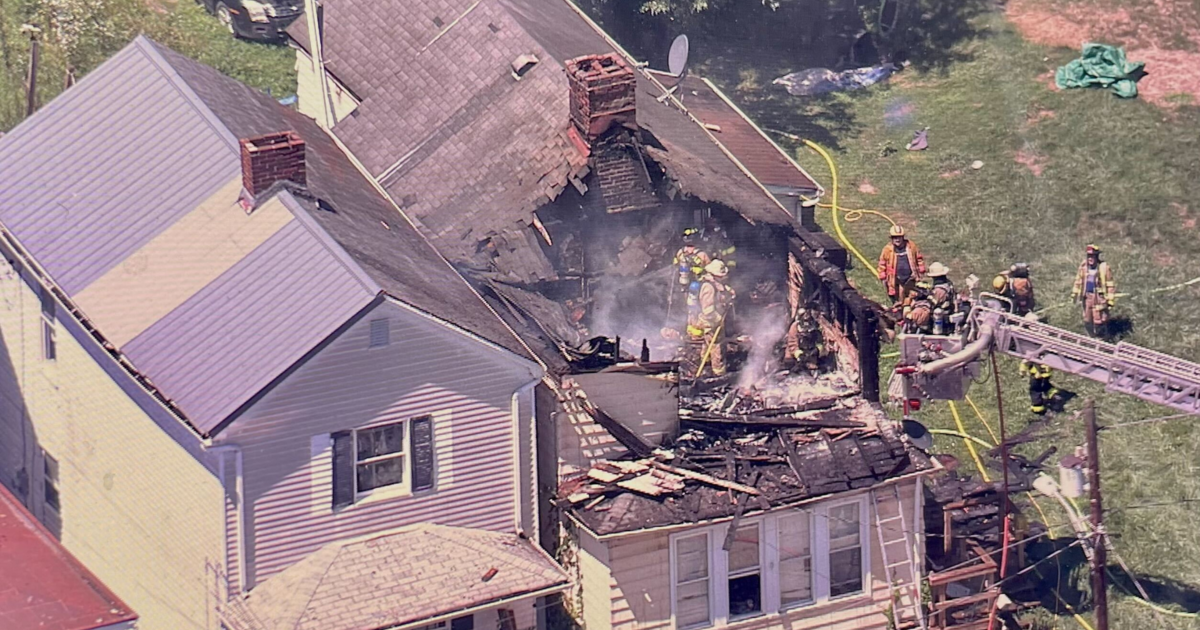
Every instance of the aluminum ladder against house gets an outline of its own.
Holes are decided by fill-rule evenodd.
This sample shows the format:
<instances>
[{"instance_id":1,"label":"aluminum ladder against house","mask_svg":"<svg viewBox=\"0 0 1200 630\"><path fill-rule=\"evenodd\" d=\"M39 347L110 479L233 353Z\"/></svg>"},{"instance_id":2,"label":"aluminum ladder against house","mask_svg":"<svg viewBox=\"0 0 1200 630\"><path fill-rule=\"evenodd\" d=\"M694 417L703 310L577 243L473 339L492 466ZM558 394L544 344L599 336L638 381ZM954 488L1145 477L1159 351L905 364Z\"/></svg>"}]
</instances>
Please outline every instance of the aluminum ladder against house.
<instances>
[{"instance_id":1,"label":"aluminum ladder against house","mask_svg":"<svg viewBox=\"0 0 1200 630\"><path fill-rule=\"evenodd\" d=\"M889 485L897 514L881 519L879 508L880 494L873 488L870 493L870 499L887 582L891 601L893 625L897 630L907 627L914 623L923 630L927 630L927 625L921 599L921 586L922 577L915 562L915 556L919 553L917 539L908 527L898 487L895 483ZM902 541L903 559L893 563L889 561L888 546ZM885 527L894 528L897 523L903 536L901 541L887 541L884 536ZM907 569L907 579L897 576L896 571L902 568ZM902 610L906 612L911 608L912 613L902 614Z\"/></svg>"}]
</instances>

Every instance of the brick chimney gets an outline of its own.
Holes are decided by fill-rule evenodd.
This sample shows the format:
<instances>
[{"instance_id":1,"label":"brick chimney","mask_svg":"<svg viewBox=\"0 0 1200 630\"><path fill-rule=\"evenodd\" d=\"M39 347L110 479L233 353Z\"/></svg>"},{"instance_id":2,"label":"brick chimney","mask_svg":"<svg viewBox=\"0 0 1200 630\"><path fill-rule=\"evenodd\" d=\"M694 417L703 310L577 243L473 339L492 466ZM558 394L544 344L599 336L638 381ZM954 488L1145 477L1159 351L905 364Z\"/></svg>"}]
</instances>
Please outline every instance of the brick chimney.
<instances>
[{"instance_id":1,"label":"brick chimney","mask_svg":"<svg viewBox=\"0 0 1200 630\"><path fill-rule=\"evenodd\" d=\"M305 142L293 131L283 131L240 140L243 187L251 198L256 197L278 181L285 180L304 186L306 182L305 151Z\"/></svg>"},{"instance_id":2,"label":"brick chimney","mask_svg":"<svg viewBox=\"0 0 1200 630\"><path fill-rule=\"evenodd\" d=\"M599 137L614 124L636 126L636 75L624 59L615 52L602 55L592 55L580 57L567 61L566 66L570 89L570 116L575 129L590 143Z\"/></svg>"}]
</instances>

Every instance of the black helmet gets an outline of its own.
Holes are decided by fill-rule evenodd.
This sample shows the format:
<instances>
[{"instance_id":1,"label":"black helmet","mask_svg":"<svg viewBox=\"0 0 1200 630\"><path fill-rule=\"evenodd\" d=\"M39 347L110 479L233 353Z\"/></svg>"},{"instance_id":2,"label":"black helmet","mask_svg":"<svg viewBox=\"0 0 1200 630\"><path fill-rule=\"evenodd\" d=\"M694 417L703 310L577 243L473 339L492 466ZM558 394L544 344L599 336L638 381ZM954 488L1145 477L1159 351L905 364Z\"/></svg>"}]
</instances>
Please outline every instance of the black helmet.
<instances>
[{"instance_id":1,"label":"black helmet","mask_svg":"<svg viewBox=\"0 0 1200 630\"><path fill-rule=\"evenodd\" d=\"M699 237L699 229L692 227L684 229L682 236L684 244L695 244Z\"/></svg>"}]
</instances>

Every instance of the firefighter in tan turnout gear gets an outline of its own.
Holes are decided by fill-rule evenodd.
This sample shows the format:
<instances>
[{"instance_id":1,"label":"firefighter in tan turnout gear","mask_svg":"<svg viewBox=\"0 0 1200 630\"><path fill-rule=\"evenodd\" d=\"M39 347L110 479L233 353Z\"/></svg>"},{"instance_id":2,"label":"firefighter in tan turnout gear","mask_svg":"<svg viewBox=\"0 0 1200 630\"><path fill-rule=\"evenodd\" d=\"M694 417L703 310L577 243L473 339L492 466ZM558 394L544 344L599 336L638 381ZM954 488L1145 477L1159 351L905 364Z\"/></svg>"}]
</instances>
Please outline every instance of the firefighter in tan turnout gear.
<instances>
[{"instance_id":1,"label":"firefighter in tan turnout gear","mask_svg":"<svg viewBox=\"0 0 1200 630\"><path fill-rule=\"evenodd\" d=\"M889 236L889 242L883 249L880 256L877 269L878 278L884 285L893 304L904 304L908 295L915 287L917 282L924 277L926 270L922 254L915 243L907 239L905 229L898 224L892 226Z\"/></svg>"},{"instance_id":2,"label":"firefighter in tan turnout gear","mask_svg":"<svg viewBox=\"0 0 1200 630\"><path fill-rule=\"evenodd\" d=\"M702 376L705 371L710 369L713 376L721 376L726 373L724 341L726 318L735 296L734 291L725 284L725 279L728 275L728 268L722 260L713 260L706 266L698 297L699 309L693 320L689 321L688 332L693 341L703 340L703 348L697 377Z\"/></svg>"},{"instance_id":3,"label":"firefighter in tan turnout gear","mask_svg":"<svg viewBox=\"0 0 1200 630\"><path fill-rule=\"evenodd\" d=\"M1115 305L1116 287L1112 271L1108 264L1101 260L1101 249L1094 244L1086 247L1085 259L1079 266L1072 293L1072 300L1082 300L1084 326L1089 335L1095 337L1107 337L1107 326L1110 315L1110 309Z\"/></svg>"}]
</instances>

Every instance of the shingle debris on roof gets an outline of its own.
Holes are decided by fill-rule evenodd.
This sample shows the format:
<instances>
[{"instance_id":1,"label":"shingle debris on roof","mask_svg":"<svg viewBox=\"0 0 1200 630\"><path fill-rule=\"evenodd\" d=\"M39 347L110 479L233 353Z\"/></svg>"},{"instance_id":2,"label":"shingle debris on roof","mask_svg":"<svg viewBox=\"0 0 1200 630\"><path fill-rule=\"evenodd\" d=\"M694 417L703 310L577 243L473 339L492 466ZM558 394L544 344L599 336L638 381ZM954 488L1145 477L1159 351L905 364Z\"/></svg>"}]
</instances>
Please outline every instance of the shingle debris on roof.
<instances>
[{"instance_id":1,"label":"shingle debris on roof","mask_svg":"<svg viewBox=\"0 0 1200 630\"><path fill-rule=\"evenodd\" d=\"M398 626L512 597L566 586L568 579L563 570L529 541L514 535L464 528L426 524L329 544L256 587L243 605L250 616L268 630L324 630L333 626L368 630Z\"/></svg>"}]
</instances>

